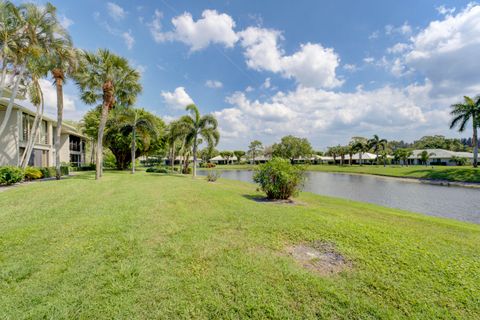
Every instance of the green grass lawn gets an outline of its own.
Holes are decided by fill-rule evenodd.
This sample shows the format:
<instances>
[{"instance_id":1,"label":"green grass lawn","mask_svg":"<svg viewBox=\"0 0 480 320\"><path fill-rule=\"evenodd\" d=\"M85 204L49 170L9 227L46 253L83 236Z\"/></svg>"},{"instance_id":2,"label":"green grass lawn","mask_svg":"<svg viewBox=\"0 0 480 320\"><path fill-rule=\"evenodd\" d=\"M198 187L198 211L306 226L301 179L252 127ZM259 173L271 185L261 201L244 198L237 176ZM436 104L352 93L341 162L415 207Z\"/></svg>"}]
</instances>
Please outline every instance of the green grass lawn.
<instances>
[{"instance_id":1,"label":"green grass lawn","mask_svg":"<svg viewBox=\"0 0 480 320\"><path fill-rule=\"evenodd\" d=\"M39 182L0 192L0 319L48 318L81 319L210 318L228 319L251 318L325 318L329 319L414 318L439 318L480 319L480 226L456 221L425 216L372 205L302 193L298 205L265 203L252 200L258 194L255 185L221 179L215 183L189 177L141 173L108 172L101 181L94 181L91 172L61 181ZM323 276L306 269L285 252L287 247L314 241L332 242L353 266L338 275Z\"/></svg>"},{"instance_id":2,"label":"green grass lawn","mask_svg":"<svg viewBox=\"0 0 480 320\"><path fill-rule=\"evenodd\" d=\"M480 182L480 169L469 166L459 167L431 166L410 166L406 167L396 166L386 166L366 165L362 166L356 165L349 166L329 165L310 165L307 170L312 171L335 172L367 174L397 177L442 180L465 182ZM256 167L252 165L238 165L220 165L215 168L218 169L225 170L238 169L252 170Z\"/></svg>"}]
</instances>

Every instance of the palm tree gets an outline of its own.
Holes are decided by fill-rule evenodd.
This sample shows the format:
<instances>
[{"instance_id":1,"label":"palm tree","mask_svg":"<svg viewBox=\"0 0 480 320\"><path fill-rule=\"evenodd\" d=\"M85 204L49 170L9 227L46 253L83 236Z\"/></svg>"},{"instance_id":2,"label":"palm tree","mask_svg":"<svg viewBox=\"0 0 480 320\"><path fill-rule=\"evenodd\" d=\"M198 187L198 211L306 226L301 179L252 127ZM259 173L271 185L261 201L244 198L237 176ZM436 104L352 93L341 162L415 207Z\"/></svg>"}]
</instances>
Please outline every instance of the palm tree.
<instances>
[{"instance_id":1,"label":"palm tree","mask_svg":"<svg viewBox=\"0 0 480 320\"><path fill-rule=\"evenodd\" d=\"M46 76L48 71L46 59L42 59L32 60L34 59L28 61L27 67L31 81L27 86L31 103L36 107L36 111L32 129L27 140L25 149L20 160L20 165L24 170L28 164L34 145L37 140L43 118L44 110L44 99L42 90L39 81L41 77Z\"/></svg>"},{"instance_id":2,"label":"palm tree","mask_svg":"<svg viewBox=\"0 0 480 320\"><path fill-rule=\"evenodd\" d=\"M136 148L137 139L141 139L145 140L157 135L158 135L157 129L155 124L156 120L152 114L147 112L143 109L127 108L120 111L119 124L122 129L126 130L131 133L131 160L132 158L131 173L134 174L135 172Z\"/></svg>"},{"instance_id":3,"label":"palm tree","mask_svg":"<svg viewBox=\"0 0 480 320\"><path fill-rule=\"evenodd\" d=\"M29 91L31 99L33 93L33 104L37 105L37 109L31 135L28 138L27 145L21 159L21 165L24 169L27 165L40 129L43 120L44 104L43 93L39 83L39 80L47 75L48 71L48 65L53 51L57 48L65 41L69 41L69 36L58 20L56 14L56 8L49 3L43 6L28 3L20 5L19 12L23 24L21 40L26 49L25 63L31 82Z\"/></svg>"},{"instance_id":4,"label":"palm tree","mask_svg":"<svg viewBox=\"0 0 480 320\"><path fill-rule=\"evenodd\" d=\"M171 170L174 171L175 156L175 152L177 147L177 141L181 140L183 144L185 133L185 126L178 120L176 121L172 121L169 125L167 129L166 140L170 150L170 160Z\"/></svg>"},{"instance_id":5,"label":"palm tree","mask_svg":"<svg viewBox=\"0 0 480 320\"><path fill-rule=\"evenodd\" d=\"M102 102L102 110L100 120L97 142L96 167L96 179L98 180L102 175L103 153L103 138L109 111L117 105L128 107L134 104L137 96L142 90L141 84L139 83L140 73L129 65L127 59L116 55L105 49L100 49L96 52L82 52L80 56L80 63L81 67L75 75L76 82L81 92L81 98L85 103L95 105Z\"/></svg>"},{"instance_id":6,"label":"palm tree","mask_svg":"<svg viewBox=\"0 0 480 320\"><path fill-rule=\"evenodd\" d=\"M366 138L358 137L354 137L352 142L352 146L355 152L357 152L359 155L359 163L361 167L363 165L363 161L362 159L363 153L367 152L370 148L369 147L368 142Z\"/></svg>"},{"instance_id":7,"label":"palm tree","mask_svg":"<svg viewBox=\"0 0 480 320\"><path fill-rule=\"evenodd\" d=\"M0 136L2 135L10 118L14 102L19 90L20 85L24 79L24 75L27 67L27 56L39 57L39 50L33 50L33 47L29 41L26 41L26 23L24 17L17 8L11 2L5 1L0 7L0 35L1 33L0 46L1 50L0 57L2 61L2 74L0 84L0 97L3 97L7 84L7 77L9 65L11 66L10 74L10 81L12 90L3 121L0 124Z\"/></svg>"},{"instance_id":8,"label":"palm tree","mask_svg":"<svg viewBox=\"0 0 480 320\"><path fill-rule=\"evenodd\" d=\"M473 137L472 135L474 159L473 160L473 167L477 168L478 164L478 139L477 130L480 125L480 95L473 99L467 96L464 96L464 102L451 105L452 110L450 114L453 116L450 126L450 130L458 125L459 125L459 131L462 132L464 131L468 122L472 119Z\"/></svg>"},{"instance_id":9,"label":"palm tree","mask_svg":"<svg viewBox=\"0 0 480 320\"><path fill-rule=\"evenodd\" d=\"M19 42L20 36L20 30L23 25L23 21L16 6L9 1L0 1L0 57L1 65L0 88L0 97L3 97L4 91L7 86L7 76L9 72L9 65L17 63L15 59L22 50L23 49ZM15 77L11 77L12 81Z\"/></svg>"},{"instance_id":10,"label":"palm tree","mask_svg":"<svg viewBox=\"0 0 480 320\"><path fill-rule=\"evenodd\" d=\"M199 141L200 136L210 145L217 145L219 141L219 132L217 128L218 124L216 118L212 115L205 115L201 116L199 111L196 105L191 104L186 107L186 111L190 112L190 115L181 116L180 121L184 127L185 126L187 133L187 139L190 138L193 140L192 150L193 156L193 177L196 177L197 152Z\"/></svg>"},{"instance_id":11,"label":"palm tree","mask_svg":"<svg viewBox=\"0 0 480 320\"><path fill-rule=\"evenodd\" d=\"M430 153L426 150L423 150L419 155L421 161L427 166L428 161L430 158L430 157L435 155L435 153Z\"/></svg>"},{"instance_id":12,"label":"palm tree","mask_svg":"<svg viewBox=\"0 0 480 320\"><path fill-rule=\"evenodd\" d=\"M378 157L381 150L385 150L387 141L386 139L380 139L378 135L375 134L372 139L368 140L368 142L369 148L373 150L373 152L375 152L376 156L376 160L377 166L379 163L379 157Z\"/></svg>"},{"instance_id":13,"label":"palm tree","mask_svg":"<svg viewBox=\"0 0 480 320\"><path fill-rule=\"evenodd\" d=\"M355 152L355 150L351 144L350 144L346 146L346 149L348 153L349 157L349 163L350 167L352 165L352 161L353 155Z\"/></svg>"},{"instance_id":14,"label":"palm tree","mask_svg":"<svg viewBox=\"0 0 480 320\"><path fill-rule=\"evenodd\" d=\"M348 151L347 147L338 145L336 148L337 152L341 159L341 166L345 165L344 164L345 158L345 156L348 152Z\"/></svg>"},{"instance_id":15,"label":"palm tree","mask_svg":"<svg viewBox=\"0 0 480 320\"><path fill-rule=\"evenodd\" d=\"M241 150L237 150L233 151L234 154L237 158L237 163L240 163L242 157L246 155L245 151Z\"/></svg>"},{"instance_id":16,"label":"palm tree","mask_svg":"<svg viewBox=\"0 0 480 320\"><path fill-rule=\"evenodd\" d=\"M61 147L60 143L63 120L63 85L67 76L72 75L78 68L77 52L73 47L70 38L66 38L64 39L58 39L57 45L53 50L50 60L51 73L54 79L54 83L56 87L57 103L57 124L55 140L55 153L56 175L58 181L61 177L60 148Z\"/></svg>"}]
</instances>

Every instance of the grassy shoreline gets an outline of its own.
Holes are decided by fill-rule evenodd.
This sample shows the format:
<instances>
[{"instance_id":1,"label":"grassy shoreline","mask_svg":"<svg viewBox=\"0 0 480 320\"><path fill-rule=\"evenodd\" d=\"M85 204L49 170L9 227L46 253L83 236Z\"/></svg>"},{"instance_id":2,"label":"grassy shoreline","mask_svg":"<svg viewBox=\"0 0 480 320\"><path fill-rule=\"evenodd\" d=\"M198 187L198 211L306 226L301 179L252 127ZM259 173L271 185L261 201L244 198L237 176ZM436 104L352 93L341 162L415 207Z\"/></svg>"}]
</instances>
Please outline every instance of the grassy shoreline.
<instances>
[{"instance_id":1,"label":"grassy shoreline","mask_svg":"<svg viewBox=\"0 0 480 320\"><path fill-rule=\"evenodd\" d=\"M31 184L0 193L0 279L0 309L5 318L40 317L61 318L368 318L480 318L480 257L478 251L480 240L480 226L448 219L436 218L363 203L302 193L296 205L283 205L254 201L258 194L254 185L225 179L212 183L190 177L145 173L107 172L102 181L93 181L93 173L81 173L69 179ZM322 276L304 268L286 253L287 246L318 241L331 242L352 264L352 269L333 276Z\"/></svg>"},{"instance_id":2,"label":"grassy shoreline","mask_svg":"<svg viewBox=\"0 0 480 320\"><path fill-rule=\"evenodd\" d=\"M372 165L368 165L361 166L355 165L351 166L325 165L310 165L306 169L310 171L331 172L353 174L363 174L374 175L398 178L421 179L436 181L448 181L457 182L480 183L480 168L465 167L413 166L404 167L398 166L387 166L387 167ZM254 170L256 166L247 164L245 165L235 165L220 165L214 168L217 170Z\"/></svg>"}]
</instances>

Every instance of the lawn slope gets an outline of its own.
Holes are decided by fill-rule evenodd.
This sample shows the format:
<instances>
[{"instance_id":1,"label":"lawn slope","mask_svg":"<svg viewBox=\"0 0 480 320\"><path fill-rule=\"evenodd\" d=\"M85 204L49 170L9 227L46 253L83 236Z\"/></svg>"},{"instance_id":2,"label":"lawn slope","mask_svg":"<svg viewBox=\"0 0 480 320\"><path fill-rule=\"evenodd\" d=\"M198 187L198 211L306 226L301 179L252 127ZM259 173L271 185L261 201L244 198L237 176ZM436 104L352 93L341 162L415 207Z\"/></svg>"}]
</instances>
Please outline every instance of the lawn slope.
<instances>
[{"instance_id":1,"label":"lawn slope","mask_svg":"<svg viewBox=\"0 0 480 320\"><path fill-rule=\"evenodd\" d=\"M376 206L303 193L298 205L263 203L251 199L257 194L254 185L222 179L214 183L188 177L140 173L134 174L111 172L100 181L95 181L90 173L66 180L42 182L19 187L0 193L0 318L12 319L31 318L91 318L100 319L123 318L134 319L157 318L346 318L480 318L480 226L461 222L424 216ZM319 240L331 243L353 264L350 270L334 276L321 276L302 267L286 253L287 246Z\"/></svg>"}]
</instances>

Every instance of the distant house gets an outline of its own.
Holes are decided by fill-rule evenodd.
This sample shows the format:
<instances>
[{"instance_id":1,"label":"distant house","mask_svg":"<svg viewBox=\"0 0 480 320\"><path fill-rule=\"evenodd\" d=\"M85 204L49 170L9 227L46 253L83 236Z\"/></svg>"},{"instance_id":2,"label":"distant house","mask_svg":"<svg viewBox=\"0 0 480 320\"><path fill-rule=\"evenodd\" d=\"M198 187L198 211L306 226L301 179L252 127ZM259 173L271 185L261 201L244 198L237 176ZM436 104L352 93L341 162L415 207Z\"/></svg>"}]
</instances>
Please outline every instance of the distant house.
<instances>
[{"instance_id":1,"label":"distant house","mask_svg":"<svg viewBox=\"0 0 480 320\"><path fill-rule=\"evenodd\" d=\"M468 162L473 162L473 153L465 152L457 152L448 150L440 149L421 149L419 150L413 150L413 155L408 158L409 164L418 165L424 164L421 160L421 155L424 150L430 155L428 162L427 160L427 165L433 165L454 166L458 164L454 160L455 157L466 158Z\"/></svg>"},{"instance_id":2,"label":"distant house","mask_svg":"<svg viewBox=\"0 0 480 320\"><path fill-rule=\"evenodd\" d=\"M238 158L235 156L229 157L228 159L223 157L219 155L215 157L214 157L209 160L209 162L216 164L231 164L238 162ZM227 162L228 160L228 163Z\"/></svg>"},{"instance_id":3,"label":"distant house","mask_svg":"<svg viewBox=\"0 0 480 320\"><path fill-rule=\"evenodd\" d=\"M33 134L32 130L35 114L32 110L15 103L5 130L0 137L0 166L9 165L19 166L21 157L25 149L28 138ZM55 145L56 129L57 125L56 121L48 117L43 116L38 137L35 143L29 162L29 166L44 167L55 166ZM63 122L62 127L61 138L60 161L63 163L68 163L78 166L84 164L86 159L85 155L86 137L81 134L73 127ZM8 102L7 98L0 98L0 123L4 119Z\"/></svg>"}]
</instances>

